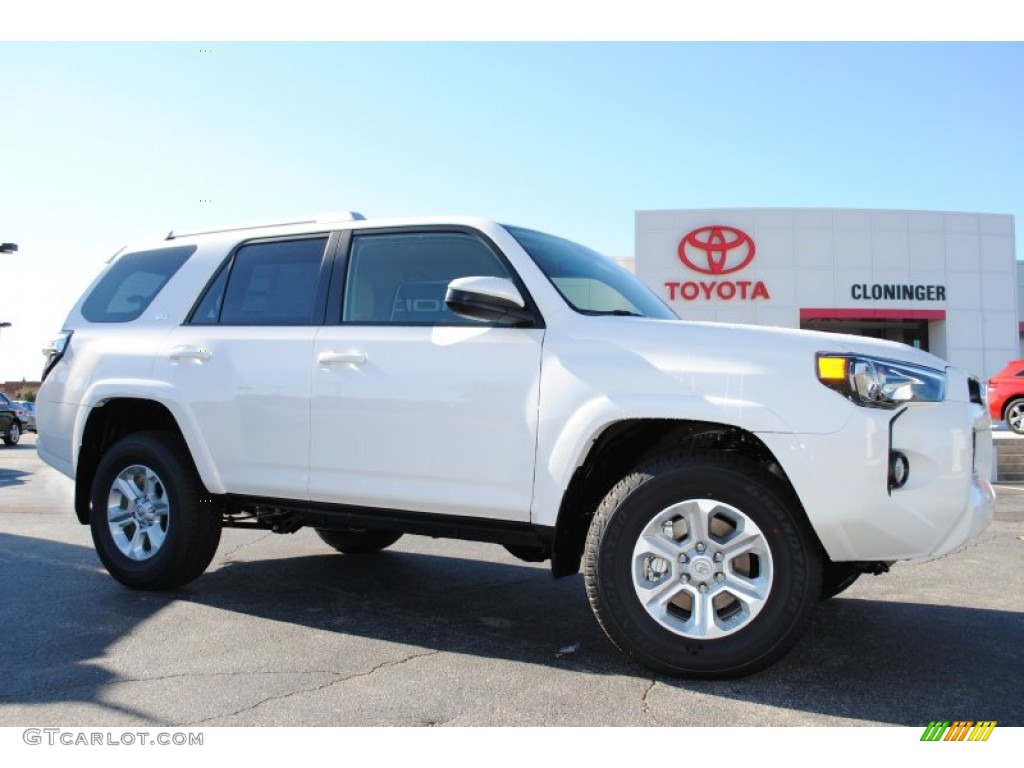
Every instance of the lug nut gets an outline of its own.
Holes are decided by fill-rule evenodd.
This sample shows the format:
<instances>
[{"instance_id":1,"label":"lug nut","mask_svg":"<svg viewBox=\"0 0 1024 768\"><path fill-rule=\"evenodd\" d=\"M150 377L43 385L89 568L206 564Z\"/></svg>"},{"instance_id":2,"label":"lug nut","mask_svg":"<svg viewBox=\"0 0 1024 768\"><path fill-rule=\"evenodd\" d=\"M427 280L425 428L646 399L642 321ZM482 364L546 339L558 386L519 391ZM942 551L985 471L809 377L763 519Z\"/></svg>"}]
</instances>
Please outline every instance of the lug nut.
<instances>
[{"instance_id":1,"label":"lug nut","mask_svg":"<svg viewBox=\"0 0 1024 768\"><path fill-rule=\"evenodd\" d=\"M684 573L679 578L682 583L688 583L690 579L689 575Z\"/></svg>"},{"instance_id":2,"label":"lug nut","mask_svg":"<svg viewBox=\"0 0 1024 768\"><path fill-rule=\"evenodd\" d=\"M688 559L685 553L679 555L678 561L681 563L687 563Z\"/></svg>"},{"instance_id":3,"label":"lug nut","mask_svg":"<svg viewBox=\"0 0 1024 768\"><path fill-rule=\"evenodd\" d=\"M724 555L720 552L716 552L713 557L714 561L716 562L720 562L724 559Z\"/></svg>"},{"instance_id":4,"label":"lug nut","mask_svg":"<svg viewBox=\"0 0 1024 768\"><path fill-rule=\"evenodd\" d=\"M704 582L700 583L698 588L701 593L705 593L708 591L708 587Z\"/></svg>"},{"instance_id":5,"label":"lug nut","mask_svg":"<svg viewBox=\"0 0 1024 768\"><path fill-rule=\"evenodd\" d=\"M715 576L715 581L720 582L724 581L725 577L723 573L716 573Z\"/></svg>"},{"instance_id":6,"label":"lug nut","mask_svg":"<svg viewBox=\"0 0 1024 768\"><path fill-rule=\"evenodd\" d=\"M702 542L698 542L695 547L697 552L699 553L703 553L704 552L706 548L704 543Z\"/></svg>"}]
</instances>

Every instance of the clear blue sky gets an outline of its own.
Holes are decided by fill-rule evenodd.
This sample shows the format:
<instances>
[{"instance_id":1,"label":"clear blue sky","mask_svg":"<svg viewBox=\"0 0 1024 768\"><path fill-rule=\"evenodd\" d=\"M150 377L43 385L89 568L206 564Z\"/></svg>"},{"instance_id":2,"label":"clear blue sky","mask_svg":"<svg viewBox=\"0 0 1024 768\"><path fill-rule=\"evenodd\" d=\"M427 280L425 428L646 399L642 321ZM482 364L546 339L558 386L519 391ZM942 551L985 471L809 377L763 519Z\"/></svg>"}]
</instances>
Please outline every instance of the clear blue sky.
<instances>
[{"instance_id":1,"label":"clear blue sky","mask_svg":"<svg viewBox=\"0 0 1024 768\"><path fill-rule=\"evenodd\" d=\"M370 216L470 213L559 233L619 258L633 254L633 212L638 209L705 207L843 207L953 210L1013 214L1024 228L1024 44L742 43L3 43L0 50L0 240L18 242L19 254L0 257L0 320L14 323L0 333L0 380L39 377L42 344L60 328L67 311L110 254L139 235L190 226L278 219L349 207Z\"/></svg>"}]
</instances>

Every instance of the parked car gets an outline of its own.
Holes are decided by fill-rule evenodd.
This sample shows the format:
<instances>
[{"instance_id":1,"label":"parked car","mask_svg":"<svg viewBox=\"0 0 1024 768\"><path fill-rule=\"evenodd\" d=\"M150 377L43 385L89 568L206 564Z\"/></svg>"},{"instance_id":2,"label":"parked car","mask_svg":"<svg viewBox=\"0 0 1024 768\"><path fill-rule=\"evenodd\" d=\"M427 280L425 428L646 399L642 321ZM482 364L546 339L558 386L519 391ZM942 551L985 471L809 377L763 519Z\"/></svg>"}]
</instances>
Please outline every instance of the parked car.
<instances>
[{"instance_id":1,"label":"parked car","mask_svg":"<svg viewBox=\"0 0 1024 768\"><path fill-rule=\"evenodd\" d=\"M994 421L1004 421L1011 430L1018 434L1024 434L1024 360L1013 360L989 380L987 386L987 397L990 416Z\"/></svg>"},{"instance_id":2,"label":"parked car","mask_svg":"<svg viewBox=\"0 0 1024 768\"><path fill-rule=\"evenodd\" d=\"M12 406L21 426L22 435L23 434L28 431L27 426L29 418L29 414L26 408L18 401L11 401Z\"/></svg>"},{"instance_id":3,"label":"parked car","mask_svg":"<svg viewBox=\"0 0 1024 768\"><path fill-rule=\"evenodd\" d=\"M76 481L75 508L110 575L134 589L171 589L197 578L211 564L224 526L291 533L306 525L343 554L383 550L405 533L495 542L525 561L549 561L556 578L580 572L597 621L620 650L658 672L699 677L734 677L756 671L780 658L796 642L818 600L840 592L861 574L885 572L892 561L950 553L983 531L993 517L991 426L980 381L919 349L878 339L747 326L684 322L635 276L586 247L548 234L474 218L378 220L345 214L301 222L192 233L176 233L123 250L77 302L52 345L38 398L39 457Z\"/></svg>"},{"instance_id":4,"label":"parked car","mask_svg":"<svg viewBox=\"0 0 1024 768\"><path fill-rule=\"evenodd\" d=\"M23 423L24 412L19 408L4 394L0 391L0 434L4 443L8 446L16 445L19 441L23 430Z\"/></svg>"},{"instance_id":5,"label":"parked car","mask_svg":"<svg viewBox=\"0 0 1024 768\"><path fill-rule=\"evenodd\" d=\"M24 417L23 421L24 427L24 431L33 432L37 431L36 425L35 404L31 401L14 401L16 405L20 407L24 413Z\"/></svg>"}]
</instances>

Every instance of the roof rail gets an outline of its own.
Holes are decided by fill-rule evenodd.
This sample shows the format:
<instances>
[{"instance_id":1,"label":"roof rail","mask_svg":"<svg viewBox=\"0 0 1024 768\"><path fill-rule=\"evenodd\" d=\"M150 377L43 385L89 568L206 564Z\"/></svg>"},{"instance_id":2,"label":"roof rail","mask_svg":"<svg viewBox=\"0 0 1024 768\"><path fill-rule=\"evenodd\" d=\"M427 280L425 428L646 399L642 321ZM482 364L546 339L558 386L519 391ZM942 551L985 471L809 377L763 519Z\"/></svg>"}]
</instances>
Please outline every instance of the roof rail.
<instances>
[{"instance_id":1,"label":"roof rail","mask_svg":"<svg viewBox=\"0 0 1024 768\"><path fill-rule=\"evenodd\" d=\"M360 213L353 211L329 211L317 214L314 220L318 223L328 223L350 221L361 221L367 218Z\"/></svg>"},{"instance_id":2,"label":"roof rail","mask_svg":"<svg viewBox=\"0 0 1024 768\"><path fill-rule=\"evenodd\" d=\"M319 214L310 219L292 220L273 223L263 223L184 232L172 230L166 236L165 240L172 240L177 238L251 229L270 228L292 225L327 223L335 223L347 221L358 221L365 220L365 216L355 211L333 211Z\"/></svg>"}]
</instances>

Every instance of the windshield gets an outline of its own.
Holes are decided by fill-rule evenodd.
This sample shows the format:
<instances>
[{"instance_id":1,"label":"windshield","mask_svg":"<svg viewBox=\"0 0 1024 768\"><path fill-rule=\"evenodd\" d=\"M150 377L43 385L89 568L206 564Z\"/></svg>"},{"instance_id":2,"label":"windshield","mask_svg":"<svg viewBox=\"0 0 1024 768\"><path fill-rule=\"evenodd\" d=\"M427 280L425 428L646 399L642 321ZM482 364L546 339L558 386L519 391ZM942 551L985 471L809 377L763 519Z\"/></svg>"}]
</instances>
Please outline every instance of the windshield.
<instances>
[{"instance_id":1,"label":"windshield","mask_svg":"<svg viewBox=\"0 0 1024 768\"><path fill-rule=\"evenodd\" d=\"M677 319L675 314L634 275L605 256L574 242L532 230L506 226L505 228L528 253L570 306L580 313L594 315L627 315L664 319Z\"/></svg>"}]
</instances>

